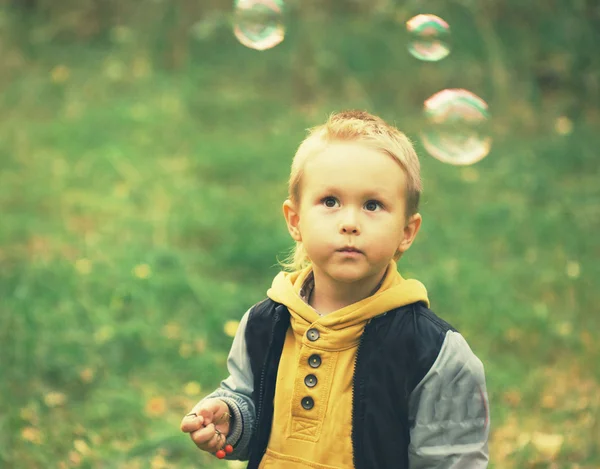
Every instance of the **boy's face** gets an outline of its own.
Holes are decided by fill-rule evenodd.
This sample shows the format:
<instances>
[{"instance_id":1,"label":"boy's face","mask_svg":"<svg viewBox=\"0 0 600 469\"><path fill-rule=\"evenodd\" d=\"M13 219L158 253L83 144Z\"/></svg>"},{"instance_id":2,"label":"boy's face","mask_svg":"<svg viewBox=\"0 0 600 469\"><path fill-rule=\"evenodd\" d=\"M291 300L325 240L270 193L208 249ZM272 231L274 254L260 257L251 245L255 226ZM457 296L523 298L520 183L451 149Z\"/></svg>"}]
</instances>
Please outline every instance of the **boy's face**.
<instances>
[{"instance_id":1,"label":"boy's face","mask_svg":"<svg viewBox=\"0 0 600 469\"><path fill-rule=\"evenodd\" d=\"M290 233L295 240L302 241L315 270L337 282L351 283L379 275L398 251L402 253L408 249L419 228L421 219L418 214L407 221L405 217L405 197L406 177L401 167L391 156L356 142L330 143L324 151L311 157L305 164L301 190L301 200L298 208L288 199L284 204L284 212ZM344 252L345 248L355 248L358 252Z\"/></svg>"}]
</instances>

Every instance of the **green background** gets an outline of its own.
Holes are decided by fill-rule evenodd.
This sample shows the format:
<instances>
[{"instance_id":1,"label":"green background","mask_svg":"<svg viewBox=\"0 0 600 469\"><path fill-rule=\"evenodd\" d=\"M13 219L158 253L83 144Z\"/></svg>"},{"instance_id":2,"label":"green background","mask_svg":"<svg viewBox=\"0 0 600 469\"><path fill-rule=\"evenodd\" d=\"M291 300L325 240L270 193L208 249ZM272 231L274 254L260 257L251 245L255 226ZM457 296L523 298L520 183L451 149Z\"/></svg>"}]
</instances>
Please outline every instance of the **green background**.
<instances>
[{"instance_id":1,"label":"green background","mask_svg":"<svg viewBox=\"0 0 600 469\"><path fill-rule=\"evenodd\" d=\"M363 108L393 122L415 141L422 163L424 224L416 242L399 264L404 276L420 279L428 287L433 310L460 330L484 364L492 407L491 468L600 468L599 236L600 8L595 1L356 1L310 0L285 4L286 40L264 53L242 46L231 33L232 3L218 0L2 0L0 8L0 468L156 468L228 467L199 451L178 428L183 414L225 376L225 361L232 338L225 333L226 321L238 321L249 306L264 298L280 259L291 245L281 213L292 156L309 127L323 122L332 110ZM419 141L423 100L443 88L466 88L482 97L490 106L493 146L488 158L470 167L450 166L427 155ZM406 20L419 13L437 13L450 23L452 53L438 64L418 61L407 52Z\"/></svg>"}]
</instances>

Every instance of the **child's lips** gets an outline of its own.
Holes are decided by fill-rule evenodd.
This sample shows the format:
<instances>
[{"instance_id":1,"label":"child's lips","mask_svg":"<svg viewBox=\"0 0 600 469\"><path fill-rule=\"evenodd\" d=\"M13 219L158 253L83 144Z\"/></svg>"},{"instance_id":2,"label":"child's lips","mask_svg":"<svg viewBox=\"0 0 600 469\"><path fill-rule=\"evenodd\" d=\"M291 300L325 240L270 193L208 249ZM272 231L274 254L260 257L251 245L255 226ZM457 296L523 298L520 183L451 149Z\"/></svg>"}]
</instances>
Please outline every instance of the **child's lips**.
<instances>
[{"instance_id":1,"label":"child's lips","mask_svg":"<svg viewBox=\"0 0 600 469\"><path fill-rule=\"evenodd\" d=\"M362 254L362 251L354 247L346 247L339 249L338 252L349 255L357 255Z\"/></svg>"}]
</instances>

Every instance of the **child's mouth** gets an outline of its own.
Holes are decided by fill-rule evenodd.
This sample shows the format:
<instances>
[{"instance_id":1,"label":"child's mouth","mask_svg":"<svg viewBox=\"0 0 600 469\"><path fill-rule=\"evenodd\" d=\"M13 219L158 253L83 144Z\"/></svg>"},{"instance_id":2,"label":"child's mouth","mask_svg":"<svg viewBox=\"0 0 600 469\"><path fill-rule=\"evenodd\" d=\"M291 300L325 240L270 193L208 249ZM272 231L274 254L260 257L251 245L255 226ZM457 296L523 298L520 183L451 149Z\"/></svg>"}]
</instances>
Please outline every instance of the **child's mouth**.
<instances>
[{"instance_id":1,"label":"child's mouth","mask_svg":"<svg viewBox=\"0 0 600 469\"><path fill-rule=\"evenodd\" d=\"M363 252L353 247L344 247L346 248L339 249L338 252L341 252L350 254L354 253L355 254L360 254Z\"/></svg>"}]
</instances>

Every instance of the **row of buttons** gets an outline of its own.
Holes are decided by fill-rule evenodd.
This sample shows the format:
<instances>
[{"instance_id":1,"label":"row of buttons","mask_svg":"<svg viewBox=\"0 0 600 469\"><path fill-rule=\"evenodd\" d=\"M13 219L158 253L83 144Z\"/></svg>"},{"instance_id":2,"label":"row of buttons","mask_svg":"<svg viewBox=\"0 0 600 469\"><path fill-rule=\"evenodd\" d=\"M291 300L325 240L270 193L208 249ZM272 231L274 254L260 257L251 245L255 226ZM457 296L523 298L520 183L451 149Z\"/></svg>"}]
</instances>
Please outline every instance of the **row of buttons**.
<instances>
[{"instance_id":1,"label":"row of buttons","mask_svg":"<svg viewBox=\"0 0 600 469\"><path fill-rule=\"evenodd\" d=\"M308 359L308 363L311 368L317 368L321 365L322 361L320 356L316 354L312 354ZM306 410L311 410L314 406L314 399L309 396L305 396L301 401L301 406ZM310 374L305 377L304 382L307 387L311 388L315 387L318 381L317 377L313 374ZM320 335L319 330L312 328L307 331L307 338L311 341L315 341L319 339Z\"/></svg>"}]
</instances>

